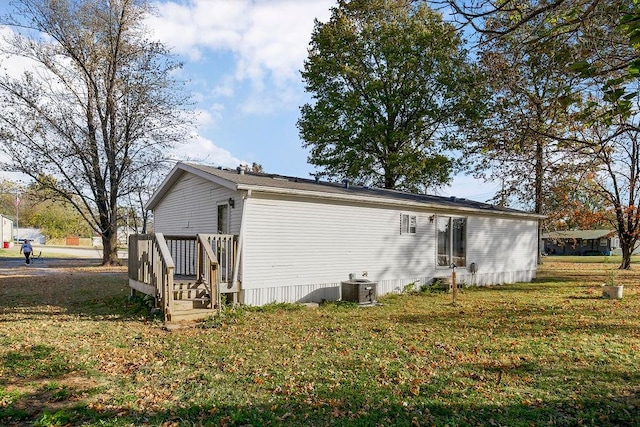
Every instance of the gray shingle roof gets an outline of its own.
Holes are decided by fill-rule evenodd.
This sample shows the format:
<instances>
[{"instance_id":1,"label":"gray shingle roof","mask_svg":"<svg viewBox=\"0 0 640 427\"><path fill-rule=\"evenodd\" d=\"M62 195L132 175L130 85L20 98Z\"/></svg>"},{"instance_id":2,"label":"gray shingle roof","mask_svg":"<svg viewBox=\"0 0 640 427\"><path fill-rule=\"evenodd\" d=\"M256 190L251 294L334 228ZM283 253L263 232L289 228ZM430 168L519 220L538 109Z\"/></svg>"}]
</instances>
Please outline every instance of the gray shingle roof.
<instances>
[{"instance_id":1,"label":"gray shingle roof","mask_svg":"<svg viewBox=\"0 0 640 427\"><path fill-rule=\"evenodd\" d=\"M333 196L348 197L379 202L383 199L390 202L413 204L419 204L430 207L438 207L442 209L453 209L478 210L488 212L537 217L541 216L514 209L496 206L489 204L461 198L417 194L393 190L350 185L346 187L344 183L328 182L309 179L271 174L247 172L241 174L236 170L192 163L178 163L179 168L181 164L186 170L194 169L212 177L216 177L229 183L230 188L235 186L235 190L285 191L290 191L329 198Z\"/></svg>"},{"instance_id":2,"label":"gray shingle roof","mask_svg":"<svg viewBox=\"0 0 640 427\"><path fill-rule=\"evenodd\" d=\"M563 231L557 231L553 232L543 233L542 238L545 239L575 239L590 240L602 238L607 237L614 234L614 232L610 230L565 230Z\"/></svg>"}]
</instances>

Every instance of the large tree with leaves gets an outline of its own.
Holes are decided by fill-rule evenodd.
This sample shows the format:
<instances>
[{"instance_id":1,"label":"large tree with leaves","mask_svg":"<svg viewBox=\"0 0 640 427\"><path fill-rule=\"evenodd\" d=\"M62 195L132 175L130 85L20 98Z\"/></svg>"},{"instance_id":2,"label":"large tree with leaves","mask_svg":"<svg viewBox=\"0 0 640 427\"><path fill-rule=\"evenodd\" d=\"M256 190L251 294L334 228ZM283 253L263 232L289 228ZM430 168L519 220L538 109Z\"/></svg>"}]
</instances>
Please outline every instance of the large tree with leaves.
<instances>
[{"instance_id":1,"label":"large tree with leaves","mask_svg":"<svg viewBox=\"0 0 640 427\"><path fill-rule=\"evenodd\" d=\"M309 163L321 168L317 175L381 187L423 192L450 182L455 162L447 152L455 143L456 128L475 119L482 104L482 85L477 85L478 73L467 57L460 36L452 25L443 21L441 16L423 4L417 5L407 0L340 0L327 23L316 22L307 59L302 74L307 90L313 97L313 102L302 107L298 126L306 148L310 149Z\"/></svg>"},{"instance_id":2,"label":"large tree with leaves","mask_svg":"<svg viewBox=\"0 0 640 427\"><path fill-rule=\"evenodd\" d=\"M553 39L542 45L526 43L529 39L547 31L548 24L543 21L533 20L499 37L485 37L477 54L485 71L492 96L486 117L482 125L466 129L470 139L464 150L476 175L500 185L495 201L501 204L515 203L520 206L529 207L535 213L548 215L547 197L557 197L558 190L565 189L564 180L582 172L586 164L575 154L578 150L562 138L573 124L570 105L577 99L582 99L580 80L574 73L567 73L567 64L576 54L580 47L570 41ZM511 24L513 17L507 13L495 13L487 27L497 32ZM543 229L540 221L540 234Z\"/></svg>"},{"instance_id":3,"label":"large tree with leaves","mask_svg":"<svg viewBox=\"0 0 640 427\"><path fill-rule=\"evenodd\" d=\"M2 49L5 54L25 58L33 66L17 78L7 73L0 75L0 121L3 149L12 159L1 166L6 170L21 172L28 175L42 187L47 188L57 197L71 203L102 238L105 264L117 263L117 227L119 203L132 191L137 191L138 177L146 175L165 157L167 148L184 135L179 128L184 122L183 109L187 101L180 85L172 76L179 65L164 46L147 38L143 22L148 12L146 2L141 0L19 0L13 3L14 10L3 21L14 29L14 35L3 42Z\"/></svg>"},{"instance_id":4,"label":"large tree with leaves","mask_svg":"<svg viewBox=\"0 0 640 427\"><path fill-rule=\"evenodd\" d=\"M488 41L482 46L479 55L487 76L492 98L483 124L467 130L471 141L464 148L473 161L472 165L476 174L493 181L501 181L500 192L495 196L499 200L513 200L519 205L530 206L535 213L543 214L545 194L560 176L574 174L578 168L572 147L557 139L571 124L568 107L580 93L575 84L579 79L565 71L567 58L572 56L574 47L566 43L550 43L542 49L522 42L529 35L518 30L502 38Z\"/></svg>"},{"instance_id":5,"label":"large tree with leaves","mask_svg":"<svg viewBox=\"0 0 640 427\"><path fill-rule=\"evenodd\" d=\"M628 115L634 93L627 92L626 84L640 77L640 3L636 0L527 0L523 1L507 0L435 0L436 4L445 4L454 10L454 17L463 25L470 25L480 36L480 44L493 40L502 39L516 33L529 34L522 42L533 49L566 42L579 45L581 49L579 54L566 60L567 70L593 83L598 82L609 102L608 109L603 109L601 105L592 105L607 120L617 114ZM508 21L501 20L505 25L493 25L504 16L510 17Z\"/></svg>"},{"instance_id":6,"label":"large tree with leaves","mask_svg":"<svg viewBox=\"0 0 640 427\"><path fill-rule=\"evenodd\" d=\"M546 146L560 148L552 158L556 163L569 159L551 175L555 180L560 176L558 172L571 172L564 181L560 180L557 187L579 194L592 193L586 200L605 200L612 215L610 222L619 234L623 251L622 268L630 268L629 257L638 236L634 209L636 194L633 168L637 166L634 135L629 131L636 126L631 122L638 111L634 101L638 93L636 81L640 73L638 22L638 4L632 0L618 0L611 2L595 0L531 0L522 2L482 0L465 2L448 1L466 22L472 24L480 33L480 45L508 46L515 37L519 41L508 48L507 52L529 52L527 57L554 71L554 92L547 99L556 106L555 111L568 118L563 125L544 115L540 116L542 126L527 126L537 141L547 141ZM544 81L533 74L525 77L534 88ZM592 216L591 224L602 224L604 211ZM566 217L576 210L575 203L565 203ZM504 83L508 84L509 74L493 74ZM517 106L510 112L520 115L521 107ZM590 209L577 208L581 211L589 213ZM575 183L573 190L566 183ZM532 193L537 199L537 191Z\"/></svg>"}]
</instances>

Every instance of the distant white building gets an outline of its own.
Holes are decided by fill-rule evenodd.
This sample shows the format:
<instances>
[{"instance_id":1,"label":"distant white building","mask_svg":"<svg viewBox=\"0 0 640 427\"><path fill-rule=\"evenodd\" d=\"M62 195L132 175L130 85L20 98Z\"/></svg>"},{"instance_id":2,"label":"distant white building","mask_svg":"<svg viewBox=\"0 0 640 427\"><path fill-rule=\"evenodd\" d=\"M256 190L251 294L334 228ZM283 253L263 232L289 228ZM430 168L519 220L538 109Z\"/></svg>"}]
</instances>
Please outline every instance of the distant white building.
<instances>
[{"instance_id":1,"label":"distant white building","mask_svg":"<svg viewBox=\"0 0 640 427\"><path fill-rule=\"evenodd\" d=\"M46 242L46 237L42 233L40 229L36 228L18 228L15 235L15 238L20 240L27 239L36 244L40 244L44 245Z\"/></svg>"},{"instance_id":2,"label":"distant white building","mask_svg":"<svg viewBox=\"0 0 640 427\"><path fill-rule=\"evenodd\" d=\"M10 219L4 216L0 215L1 222L0 233L0 240L3 244L3 247L8 248L13 240L13 230L14 222Z\"/></svg>"},{"instance_id":3,"label":"distant white building","mask_svg":"<svg viewBox=\"0 0 640 427\"><path fill-rule=\"evenodd\" d=\"M128 226L119 226L117 230L117 244L120 246L127 246L130 235L140 233L136 228L126 225ZM102 237L98 235L92 237L92 247L102 248L103 246Z\"/></svg>"}]
</instances>

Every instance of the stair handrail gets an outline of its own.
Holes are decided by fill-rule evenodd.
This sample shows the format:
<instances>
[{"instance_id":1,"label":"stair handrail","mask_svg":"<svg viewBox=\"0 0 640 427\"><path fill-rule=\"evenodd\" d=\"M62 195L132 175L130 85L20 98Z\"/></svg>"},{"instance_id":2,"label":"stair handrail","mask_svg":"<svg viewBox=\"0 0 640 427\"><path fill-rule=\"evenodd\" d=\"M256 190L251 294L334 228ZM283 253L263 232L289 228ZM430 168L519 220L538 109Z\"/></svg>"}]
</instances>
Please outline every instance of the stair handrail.
<instances>
[{"instance_id":1,"label":"stair handrail","mask_svg":"<svg viewBox=\"0 0 640 427\"><path fill-rule=\"evenodd\" d=\"M163 233L155 233L155 242L160 258L160 262L162 267L161 276L162 277L161 282L163 294L163 305L165 320L168 320L173 312L173 302L174 298L173 291L173 284L175 265Z\"/></svg>"},{"instance_id":2,"label":"stair handrail","mask_svg":"<svg viewBox=\"0 0 640 427\"><path fill-rule=\"evenodd\" d=\"M197 240L204 251L205 259L203 263L204 271L198 272L199 276L204 273L204 278L210 287L209 291L211 300L211 306L212 310L216 308L221 309L221 296L219 286L221 279L220 274L221 274L217 257L213 250L210 237L207 235L197 234ZM215 305L214 302L214 296L215 298Z\"/></svg>"}]
</instances>

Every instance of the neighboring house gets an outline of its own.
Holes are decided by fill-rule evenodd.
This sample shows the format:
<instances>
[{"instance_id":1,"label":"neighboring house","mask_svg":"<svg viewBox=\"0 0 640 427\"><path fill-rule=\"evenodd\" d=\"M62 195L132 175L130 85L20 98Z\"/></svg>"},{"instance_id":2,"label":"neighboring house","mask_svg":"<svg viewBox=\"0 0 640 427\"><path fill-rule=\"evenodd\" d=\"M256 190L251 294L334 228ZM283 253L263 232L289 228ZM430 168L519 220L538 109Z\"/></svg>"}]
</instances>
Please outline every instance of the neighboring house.
<instances>
[{"instance_id":1,"label":"neighboring house","mask_svg":"<svg viewBox=\"0 0 640 427\"><path fill-rule=\"evenodd\" d=\"M21 227L16 230L15 239L22 241L25 239L31 240L30 241L35 244L40 244L44 245L46 242L46 237L44 236L39 228L31 228Z\"/></svg>"},{"instance_id":2,"label":"neighboring house","mask_svg":"<svg viewBox=\"0 0 640 427\"><path fill-rule=\"evenodd\" d=\"M125 247L128 243L129 237L130 235L138 233L138 230L128 225L123 226L119 226L117 229L117 242L118 246ZM92 237L91 242L92 247L103 247L102 237L99 235Z\"/></svg>"},{"instance_id":3,"label":"neighboring house","mask_svg":"<svg viewBox=\"0 0 640 427\"><path fill-rule=\"evenodd\" d=\"M353 277L365 277L377 283L377 295L400 291L408 284L427 284L437 277L450 276L455 262L458 279L469 284L482 285L532 281L536 273L538 215L463 199L413 194L397 191L265 174L260 174L178 162L148 203L154 214L155 231L166 236L183 236L201 233L235 234L237 249L233 277L240 290L238 299L242 304L259 305L274 302L299 302L339 299L341 282Z\"/></svg>"},{"instance_id":4,"label":"neighboring house","mask_svg":"<svg viewBox=\"0 0 640 427\"><path fill-rule=\"evenodd\" d=\"M544 242L544 252L550 255L610 255L616 251L619 247L619 240L614 231L608 230L566 230L543 233L542 238Z\"/></svg>"},{"instance_id":5,"label":"neighboring house","mask_svg":"<svg viewBox=\"0 0 640 427\"><path fill-rule=\"evenodd\" d=\"M1 226L0 227L0 242L2 242L3 248L9 248L13 241L13 233L14 221L2 215L0 215Z\"/></svg>"}]
</instances>

